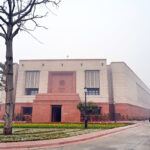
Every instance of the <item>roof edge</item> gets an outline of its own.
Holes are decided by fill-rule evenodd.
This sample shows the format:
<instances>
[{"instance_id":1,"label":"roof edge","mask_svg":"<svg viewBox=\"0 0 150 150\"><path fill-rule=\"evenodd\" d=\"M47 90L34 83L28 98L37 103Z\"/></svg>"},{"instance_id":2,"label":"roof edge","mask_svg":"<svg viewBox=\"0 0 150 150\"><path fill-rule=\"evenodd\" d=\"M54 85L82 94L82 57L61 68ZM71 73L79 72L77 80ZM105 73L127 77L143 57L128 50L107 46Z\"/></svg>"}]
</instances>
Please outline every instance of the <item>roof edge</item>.
<instances>
[{"instance_id":1,"label":"roof edge","mask_svg":"<svg viewBox=\"0 0 150 150\"><path fill-rule=\"evenodd\" d=\"M105 61L108 59L26 59L22 60L18 60L21 61L96 61L94 60L99 61Z\"/></svg>"}]
</instances>

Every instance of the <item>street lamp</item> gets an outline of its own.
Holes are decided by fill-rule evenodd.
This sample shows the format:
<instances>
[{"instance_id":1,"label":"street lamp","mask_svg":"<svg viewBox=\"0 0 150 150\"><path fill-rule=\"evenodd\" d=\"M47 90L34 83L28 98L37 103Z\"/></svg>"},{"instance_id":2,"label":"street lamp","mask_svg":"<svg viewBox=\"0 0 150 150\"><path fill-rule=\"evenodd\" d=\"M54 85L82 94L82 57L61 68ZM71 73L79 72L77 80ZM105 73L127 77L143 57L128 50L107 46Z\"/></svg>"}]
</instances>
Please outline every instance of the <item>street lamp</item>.
<instances>
[{"instance_id":1,"label":"street lamp","mask_svg":"<svg viewBox=\"0 0 150 150\"><path fill-rule=\"evenodd\" d=\"M116 109L115 111L116 107L115 109L116 104L115 106L115 100L113 103L113 119L115 122L115 124L117 120L116 115Z\"/></svg>"},{"instance_id":2,"label":"street lamp","mask_svg":"<svg viewBox=\"0 0 150 150\"><path fill-rule=\"evenodd\" d=\"M87 99L86 101L87 88L85 86L84 90L85 96L85 105L84 112L85 110L84 123L84 128L87 129L87 122L88 124L87 115L87 105L86 107Z\"/></svg>"}]
</instances>

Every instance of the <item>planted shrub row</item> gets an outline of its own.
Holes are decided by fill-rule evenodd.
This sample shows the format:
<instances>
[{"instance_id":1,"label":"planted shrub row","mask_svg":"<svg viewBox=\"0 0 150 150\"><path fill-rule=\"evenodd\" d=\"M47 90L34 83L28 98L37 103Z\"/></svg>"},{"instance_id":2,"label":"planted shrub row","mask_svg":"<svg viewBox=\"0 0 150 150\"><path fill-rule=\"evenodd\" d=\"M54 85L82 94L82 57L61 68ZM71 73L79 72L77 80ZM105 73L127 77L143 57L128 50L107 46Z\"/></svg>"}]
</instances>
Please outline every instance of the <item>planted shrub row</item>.
<instances>
[{"instance_id":1,"label":"planted shrub row","mask_svg":"<svg viewBox=\"0 0 150 150\"><path fill-rule=\"evenodd\" d=\"M84 124L82 123L58 123L42 124L26 123L14 123L13 126L13 128L62 128L69 129L73 128L71 129L76 128L84 128ZM104 129L108 129L118 127L126 126L131 124L133 123L89 123L88 126L88 128L93 129L97 129L99 128ZM3 124L1 122L0 127L1 128L3 128Z\"/></svg>"}]
</instances>

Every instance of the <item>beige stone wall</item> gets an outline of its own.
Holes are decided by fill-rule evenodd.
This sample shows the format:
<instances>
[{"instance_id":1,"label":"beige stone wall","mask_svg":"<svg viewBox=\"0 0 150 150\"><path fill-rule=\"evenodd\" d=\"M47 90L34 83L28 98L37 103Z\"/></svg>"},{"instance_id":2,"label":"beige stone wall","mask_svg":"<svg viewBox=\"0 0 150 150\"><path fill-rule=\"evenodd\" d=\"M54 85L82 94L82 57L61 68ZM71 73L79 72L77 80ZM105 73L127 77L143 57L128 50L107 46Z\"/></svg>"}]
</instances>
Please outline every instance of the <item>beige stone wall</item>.
<instances>
[{"instance_id":1,"label":"beige stone wall","mask_svg":"<svg viewBox=\"0 0 150 150\"><path fill-rule=\"evenodd\" d=\"M0 104L5 103L5 91L0 91Z\"/></svg>"},{"instance_id":2,"label":"beige stone wall","mask_svg":"<svg viewBox=\"0 0 150 150\"><path fill-rule=\"evenodd\" d=\"M114 103L113 92L113 85L112 76L112 72L111 65L107 65L107 72L108 86L108 91L109 99L109 103L112 104Z\"/></svg>"},{"instance_id":3,"label":"beige stone wall","mask_svg":"<svg viewBox=\"0 0 150 150\"><path fill-rule=\"evenodd\" d=\"M150 108L150 91L148 88L137 76L125 63L121 62L117 62L115 63L111 63L112 74L113 94L115 103L126 103L135 105L146 108Z\"/></svg>"},{"instance_id":4,"label":"beige stone wall","mask_svg":"<svg viewBox=\"0 0 150 150\"><path fill-rule=\"evenodd\" d=\"M21 60L19 64L18 79L17 85L16 102L32 102L36 98L33 96L29 96L25 95L24 88L25 75L25 71L37 70L41 71L40 72L39 93L47 93L48 87L48 72L51 71L75 71L76 73L76 92L79 93L80 97L82 101L84 100L84 96L85 78L85 70L99 70L100 72L100 95L91 96L87 96L87 100L89 101L100 102L108 102L108 88L107 71L106 60L104 59L66 59L64 60Z\"/></svg>"},{"instance_id":5,"label":"beige stone wall","mask_svg":"<svg viewBox=\"0 0 150 150\"><path fill-rule=\"evenodd\" d=\"M16 63L14 63L13 68L14 72L13 76L13 79L14 83L13 81L14 87L14 102L16 98L16 90L18 77L18 71L19 65Z\"/></svg>"}]
</instances>

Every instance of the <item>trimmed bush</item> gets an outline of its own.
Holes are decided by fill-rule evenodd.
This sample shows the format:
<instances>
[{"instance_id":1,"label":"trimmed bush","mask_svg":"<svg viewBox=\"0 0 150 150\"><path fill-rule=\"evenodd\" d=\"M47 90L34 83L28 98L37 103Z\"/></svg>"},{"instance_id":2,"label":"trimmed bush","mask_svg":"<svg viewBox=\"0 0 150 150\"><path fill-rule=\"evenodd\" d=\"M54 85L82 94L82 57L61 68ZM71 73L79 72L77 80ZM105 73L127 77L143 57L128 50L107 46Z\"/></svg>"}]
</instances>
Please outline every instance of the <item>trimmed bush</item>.
<instances>
[{"instance_id":1,"label":"trimmed bush","mask_svg":"<svg viewBox=\"0 0 150 150\"><path fill-rule=\"evenodd\" d=\"M84 128L84 123L58 123L42 124L26 123L14 123L13 126L13 128L56 128L71 129L79 129ZM89 123L88 126L88 128L93 129L108 129L112 128L125 126L133 124L134 123ZM1 128L3 128L3 124L1 122L0 127Z\"/></svg>"}]
</instances>

